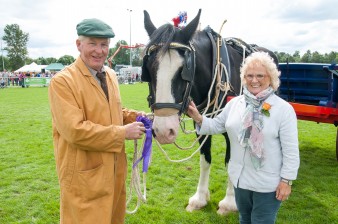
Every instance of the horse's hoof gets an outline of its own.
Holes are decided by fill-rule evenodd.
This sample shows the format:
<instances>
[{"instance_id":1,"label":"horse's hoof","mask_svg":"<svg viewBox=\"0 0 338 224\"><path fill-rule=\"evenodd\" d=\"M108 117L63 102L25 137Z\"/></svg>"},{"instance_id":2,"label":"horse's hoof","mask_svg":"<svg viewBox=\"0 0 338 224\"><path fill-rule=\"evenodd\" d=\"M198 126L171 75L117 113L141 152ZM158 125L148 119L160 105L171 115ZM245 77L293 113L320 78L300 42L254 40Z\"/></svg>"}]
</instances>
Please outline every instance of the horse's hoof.
<instances>
[{"instance_id":1,"label":"horse's hoof","mask_svg":"<svg viewBox=\"0 0 338 224\"><path fill-rule=\"evenodd\" d=\"M224 215L225 216L232 212L237 212L238 210L235 201L234 197L226 197L226 198L219 202L218 209L217 213L220 215Z\"/></svg>"},{"instance_id":2,"label":"horse's hoof","mask_svg":"<svg viewBox=\"0 0 338 224\"><path fill-rule=\"evenodd\" d=\"M193 211L202 209L204 207L199 207L188 204L187 208L186 206L186 211L190 212L194 212Z\"/></svg>"},{"instance_id":3,"label":"horse's hoof","mask_svg":"<svg viewBox=\"0 0 338 224\"><path fill-rule=\"evenodd\" d=\"M224 216L228 215L231 211L227 210L223 208L219 208L217 212L219 215Z\"/></svg>"},{"instance_id":4,"label":"horse's hoof","mask_svg":"<svg viewBox=\"0 0 338 224\"><path fill-rule=\"evenodd\" d=\"M205 207L210 199L210 194L208 189L207 191L201 192L196 192L189 200L189 202L186 208L187 211L191 212L195 210L199 210Z\"/></svg>"}]
</instances>

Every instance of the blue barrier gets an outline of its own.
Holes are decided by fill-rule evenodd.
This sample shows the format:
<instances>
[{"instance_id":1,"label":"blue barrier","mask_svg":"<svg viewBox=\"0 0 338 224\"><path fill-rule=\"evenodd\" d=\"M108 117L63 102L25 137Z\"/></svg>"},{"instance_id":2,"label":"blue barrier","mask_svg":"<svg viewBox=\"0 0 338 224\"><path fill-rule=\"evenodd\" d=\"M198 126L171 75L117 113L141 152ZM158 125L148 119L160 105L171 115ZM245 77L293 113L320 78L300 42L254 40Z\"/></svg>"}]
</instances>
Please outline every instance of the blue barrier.
<instances>
[{"instance_id":1,"label":"blue barrier","mask_svg":"<svg viewBox=\"0 0 338 224\"><path fill-rule=\"evenodd\" d=\"M338 84L337 66L335 65L316 63L280 63L279 68L281 72L281 78L280 76L281 84L278 93L282 98L289 102L293 102L311 105L330 107L336 107L337 104Z\"/></svg>"}]
</instances>

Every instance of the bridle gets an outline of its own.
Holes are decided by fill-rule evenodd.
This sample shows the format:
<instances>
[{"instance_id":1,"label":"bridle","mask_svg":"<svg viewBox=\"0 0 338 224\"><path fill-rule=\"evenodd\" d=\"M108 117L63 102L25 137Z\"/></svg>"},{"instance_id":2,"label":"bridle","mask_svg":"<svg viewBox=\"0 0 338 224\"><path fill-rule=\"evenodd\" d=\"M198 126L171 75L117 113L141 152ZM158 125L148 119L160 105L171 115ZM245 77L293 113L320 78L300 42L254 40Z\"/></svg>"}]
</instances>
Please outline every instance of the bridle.
<instances>
[{"instance_id":1,"label":"bridle","mask_svg":"<svg viewBox=\"0 0 338 224\"><path fill-rule=\"evenodd\" d=\"M163 47L164 44L151 45L147 47L145 55L143 59L142 73L141 80L149 83L149 95L147 98L150 107L155 116L169 116L178 113L179 116L186 111L190 101L190 95L195 74L195 70L196 66L195 61L195 48L191 42L187 45L175 42L169 44L168 49L176 49L184 51L184 62L182 71L181 76L182 80L187 82L182 102L180 103L155 103L155 92L151 84L151 76L149 70L146 68L149 56L155 51Z\"/></svg>"}]
</instances>

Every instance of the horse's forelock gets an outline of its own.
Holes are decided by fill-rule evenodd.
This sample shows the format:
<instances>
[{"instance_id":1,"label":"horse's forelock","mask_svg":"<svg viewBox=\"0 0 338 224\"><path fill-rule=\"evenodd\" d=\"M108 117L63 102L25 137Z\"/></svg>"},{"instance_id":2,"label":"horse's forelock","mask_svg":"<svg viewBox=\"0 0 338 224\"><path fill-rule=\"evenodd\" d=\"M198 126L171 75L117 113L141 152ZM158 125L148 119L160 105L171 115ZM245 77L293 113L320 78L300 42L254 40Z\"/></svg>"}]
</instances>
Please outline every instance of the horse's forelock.
<instances>
[{"instance_id":1,"label":"horse's forelock","mask_svg":"<svg viewBox=\"0 0 338 224\"><path fill-rule=\"evenodd\" d=\"M159 50L159 55L163 55L164 53L168 51L169 47L171 42L173 42L175 34L175 29L173 25L169 24L164 24L166 25L163 25L156 30L154 32L151 36L150 39L148 46L157 45L161 44L162 46L160 52Z\"/></svg>"}]
</instances>

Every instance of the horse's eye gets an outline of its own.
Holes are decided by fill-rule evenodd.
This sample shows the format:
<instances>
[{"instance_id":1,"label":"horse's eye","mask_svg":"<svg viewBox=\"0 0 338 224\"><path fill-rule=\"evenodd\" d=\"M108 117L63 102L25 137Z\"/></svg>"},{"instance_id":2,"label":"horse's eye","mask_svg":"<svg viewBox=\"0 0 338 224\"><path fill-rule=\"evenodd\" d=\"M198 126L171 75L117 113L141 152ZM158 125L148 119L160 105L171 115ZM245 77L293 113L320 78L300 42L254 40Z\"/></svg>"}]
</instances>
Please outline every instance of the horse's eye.
<instances>
[{"instance_id":1,"label":"horse's eye","mask_svg":"<svg viewBox=\"0 0 338 224\"><path fill-rule=\"evenodd\" d=\"M185 52L185 50L179 49L178 51L181 56L184 56Z\"/></svg>"}]
</instances>

